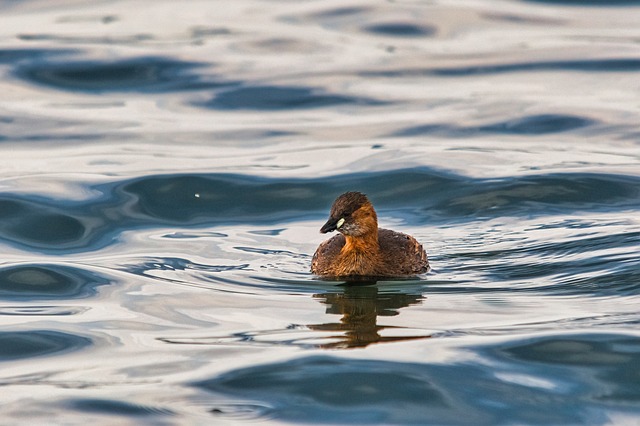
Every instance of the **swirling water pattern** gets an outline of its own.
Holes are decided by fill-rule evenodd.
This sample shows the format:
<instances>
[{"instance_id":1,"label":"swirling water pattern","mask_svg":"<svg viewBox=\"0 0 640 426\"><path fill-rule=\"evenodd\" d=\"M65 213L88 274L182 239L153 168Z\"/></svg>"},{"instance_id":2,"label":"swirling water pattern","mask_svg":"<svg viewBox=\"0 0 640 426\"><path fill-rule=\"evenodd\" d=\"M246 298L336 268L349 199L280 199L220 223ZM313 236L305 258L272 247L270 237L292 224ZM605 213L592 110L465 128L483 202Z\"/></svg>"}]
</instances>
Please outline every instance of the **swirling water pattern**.
<instances>
[{"instance_id":1,"label":"swirling water pattern","mask_svg":"<svg viewBox=\"0 0 640 426\"><path fill-rule=\"evenodd\" d=\"M630 424L640 420L640 219L639 1L527 0L381 3L324 1L144 2L129 0L86 3L32 0L0 3L0 94L0 148L4 160L0 173L0 312L1 418L8 423L106 424L297 423L342 424ZM426 246L434 270L423 278L355 286L318 280L309 273L310 256L324 237L317 233L335 196L346 190L364 190L374 202L382 225L415 235Z\"/></svg>"}]
</instances>

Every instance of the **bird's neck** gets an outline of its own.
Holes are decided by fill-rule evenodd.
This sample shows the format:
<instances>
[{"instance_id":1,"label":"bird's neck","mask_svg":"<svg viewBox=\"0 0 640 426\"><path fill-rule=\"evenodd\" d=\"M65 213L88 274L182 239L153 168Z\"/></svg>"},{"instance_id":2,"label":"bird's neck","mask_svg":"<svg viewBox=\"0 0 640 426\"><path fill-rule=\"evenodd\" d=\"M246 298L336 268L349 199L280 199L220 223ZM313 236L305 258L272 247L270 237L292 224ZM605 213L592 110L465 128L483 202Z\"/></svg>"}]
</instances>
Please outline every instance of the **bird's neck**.
<instances>
[{"instance_id":1,"label":"bird's neck","mask_svg":"<svg viewBox=\"0 0 640 426\"><path fill-rule=\"evenodd\" d=\"M343 254L351 252L360 254L361 253L368 253L373 254L378 252L379 250L378 234L377 229L362 235L356 236L345 235L345 244L342 249Z\"/></svg>"},{"instance_id":2,"label":"bird's neck","mask_svg":"<svg viewBox=\"0 0 640 426\"><path fill-rule=\"evenodd\" d=\"M375 232L371 232L360 236L345 236L345 243L340 253L339 269L336 275L348 276L351 275L377 275L380 268L380 249L378 241L377 229Z\"/></svg>"}]
</instances>

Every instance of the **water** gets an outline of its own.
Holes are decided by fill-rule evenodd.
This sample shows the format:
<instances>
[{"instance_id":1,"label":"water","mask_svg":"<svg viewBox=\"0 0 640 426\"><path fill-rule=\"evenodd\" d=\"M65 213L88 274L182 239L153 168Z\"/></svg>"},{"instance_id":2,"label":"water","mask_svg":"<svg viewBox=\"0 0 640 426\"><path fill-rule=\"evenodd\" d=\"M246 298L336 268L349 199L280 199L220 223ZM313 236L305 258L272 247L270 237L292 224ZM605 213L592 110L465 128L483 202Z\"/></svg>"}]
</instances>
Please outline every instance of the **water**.
<instances>
[{"instance_id":1,"label":"water","mask_svg":"<svg viewBox=\"0 0 640 426\"><path fill-rule=\"evenodd\" d=\"M2 423L115 424L236 424L265 423L376 424L637 424L640 420L640 259L640 126L639 80L640 1L476 0L416 2L260 1L209 2L63 1L33 0L0 2L0 153L0 245L0 366ZM364 190L374 202L382 225L414 235L427 249L434 271L419 279L354 286L318 280L308 273L312 253L325 236L318 233L333 199L345 190Z\"/></svg>"}]
</instances>

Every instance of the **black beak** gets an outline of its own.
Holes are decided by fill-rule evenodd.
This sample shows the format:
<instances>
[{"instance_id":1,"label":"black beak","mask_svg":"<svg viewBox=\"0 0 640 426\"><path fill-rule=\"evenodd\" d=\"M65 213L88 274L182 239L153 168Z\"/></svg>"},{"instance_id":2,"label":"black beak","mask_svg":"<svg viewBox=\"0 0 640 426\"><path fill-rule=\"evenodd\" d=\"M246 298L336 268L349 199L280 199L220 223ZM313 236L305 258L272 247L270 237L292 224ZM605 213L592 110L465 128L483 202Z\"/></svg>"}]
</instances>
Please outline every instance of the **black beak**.
<instances>
[{"instance_id":1,"label":"black beak","mask_svg":"<svg viewBox=\"0 0 640 426\"><path fill-rule=\"evenodd\" d=\"M334 231L337 229L337 224L338 220L335 219L330 217L326 223L321 227L320 232L321 233L326 233Z\"/></svg>"}]
</instances>

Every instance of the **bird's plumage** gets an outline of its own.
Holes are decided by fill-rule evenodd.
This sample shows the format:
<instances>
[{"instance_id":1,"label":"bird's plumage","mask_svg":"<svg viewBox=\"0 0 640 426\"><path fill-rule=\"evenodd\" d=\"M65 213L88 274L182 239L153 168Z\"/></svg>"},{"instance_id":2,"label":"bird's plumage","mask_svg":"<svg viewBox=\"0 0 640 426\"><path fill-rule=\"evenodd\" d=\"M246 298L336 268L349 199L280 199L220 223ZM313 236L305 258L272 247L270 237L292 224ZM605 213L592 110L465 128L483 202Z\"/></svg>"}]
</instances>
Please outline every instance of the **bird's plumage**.
<instances>
[{"instance_id":1,"label":"bird's plumage","mask_svg":"<svg viewBox=\"0 0 640 426\"><path fill-rule=\"evenodd\" d=\"M321 229L322 233L338 230L339 234L321 243L313 256L311 270L314 274L326 277L353 277L357 276L376 277L392 277L413 276L428 272L429 264L426 252L420 243L412 236L386 229L379 229L377 225L377 215L372 205L364 194L357 192L348 192L338 197L332 206L329 219Z\"/></svg>"}]
</instances>

